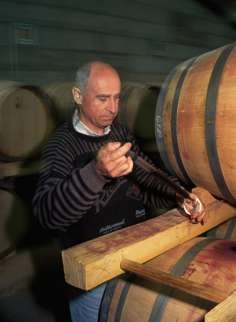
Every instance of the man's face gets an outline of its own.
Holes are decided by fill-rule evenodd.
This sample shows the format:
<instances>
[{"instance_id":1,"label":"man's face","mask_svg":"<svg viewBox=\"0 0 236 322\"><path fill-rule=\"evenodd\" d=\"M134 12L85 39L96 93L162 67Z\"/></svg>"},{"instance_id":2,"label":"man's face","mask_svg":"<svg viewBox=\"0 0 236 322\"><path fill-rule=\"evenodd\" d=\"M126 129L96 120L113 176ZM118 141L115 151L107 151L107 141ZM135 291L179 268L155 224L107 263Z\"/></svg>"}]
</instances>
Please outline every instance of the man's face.
<instances>
[{"instance_id":1,"label":"man's face","mask_svg":"<svg viewBox=\"0 0 236 322\"><path fill-rule=\"evenodd\" d=\"M99 68L93 67L91 71L88 83L86 88L83 93L80 97L80 119L86 126L100 135L104 133L104 128L111 125L117 115L120 95L120 90L121 86L119 77L115 71L108 68Z\"/></svg>"}]
</instances>

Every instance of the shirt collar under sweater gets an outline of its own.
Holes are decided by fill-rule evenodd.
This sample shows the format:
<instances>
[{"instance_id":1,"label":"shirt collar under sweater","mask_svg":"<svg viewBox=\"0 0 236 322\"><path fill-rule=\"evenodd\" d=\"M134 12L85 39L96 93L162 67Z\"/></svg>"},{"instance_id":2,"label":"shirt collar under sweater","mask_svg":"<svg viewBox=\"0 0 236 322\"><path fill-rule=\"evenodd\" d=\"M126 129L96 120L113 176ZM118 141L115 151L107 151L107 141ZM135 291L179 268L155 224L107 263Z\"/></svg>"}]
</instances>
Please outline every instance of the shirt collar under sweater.
<instances>
[{"instance_id":1,"label":"shirt collar under sweater","mask_svg":"<svg viewBox=\"0 0 236 322\"><path fill-rule=\"evenodd\" d=\"M78 132L86 135L93 136L102 136L107 134L111 131L111 127L109 126L107 126L104 130L104 134L102 135L98 135L97 133L90 129L79 119L78 110L76 109L73 116L73 121L72 119L74 129Z\"/></svg>"}]
</instances>

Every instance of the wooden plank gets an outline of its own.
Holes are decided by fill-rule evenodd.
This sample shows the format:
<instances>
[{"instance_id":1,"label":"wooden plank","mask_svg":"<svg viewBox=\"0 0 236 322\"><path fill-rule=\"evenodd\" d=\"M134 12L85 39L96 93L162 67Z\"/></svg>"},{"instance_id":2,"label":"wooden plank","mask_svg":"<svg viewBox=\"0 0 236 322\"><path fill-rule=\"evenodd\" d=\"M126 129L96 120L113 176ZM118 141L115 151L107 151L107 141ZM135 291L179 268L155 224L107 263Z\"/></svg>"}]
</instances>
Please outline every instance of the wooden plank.
<instances>
[{"instance_id":1,"label":"wooden plank","mask_svg":"<svg viewBox=\"0 0 236 322\"><path fill-rule=\"evenodd\" d=\"M205 315L205 322L236 322L236 291L234 291L231 295L215 307Z\"/></svg>"},{"instance_id":2,"label":"wooden plank","mask_svg":"<svg viewBox=\"0 0 236 322\"><path fill-rule=\"evenodd\" d=\"M201 284L187 279L182 277L174 276L170 274L151 267L147 267L142 264L126 259L121 260L121 268L126 271L134 273L137 275L142 277L153 282L168 286L180 290L184 292L212 302L219 303L223 301L227 297L227 293L221 290L208 286L207 287Z\"/></svg>"},{"instance_id":3,"label":"wooden plank","mask_svg":"<svg viewBox=\"0 0 236 322\"><path fill-rule=\"evenodd\" d=\"M236 215L236 209L225 202L214 199L206 190L199 188L195 188L194 191L200 198L205 205L206 209L206 221L204 225L198 224L190 224L189 219L183 216L176 208L158 217L136 225L132 226L126 228L70 248L62 252L65 277L66 282L76 287L87 290L92 288L124 272L120 267L121 260L125 258L143 263L180 244L201 234Z\"/></svg>"}]
</instances>

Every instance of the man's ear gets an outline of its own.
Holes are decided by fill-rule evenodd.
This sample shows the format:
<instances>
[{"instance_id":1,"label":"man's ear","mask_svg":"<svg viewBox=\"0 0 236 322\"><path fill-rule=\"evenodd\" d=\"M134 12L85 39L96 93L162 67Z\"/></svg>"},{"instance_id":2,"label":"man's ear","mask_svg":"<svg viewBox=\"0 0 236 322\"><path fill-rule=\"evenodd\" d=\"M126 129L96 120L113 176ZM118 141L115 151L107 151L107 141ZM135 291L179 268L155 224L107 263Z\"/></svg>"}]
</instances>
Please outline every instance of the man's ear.
<instances>
[{"instance_id":1,"label":"man's ear","mask_svg":"<svg viewBox=\"0 0 236 322\"><path fill-rule=\"evenodd\" d=\"M75 102L79 105L82 104L82 95L80 89L77 87L73 87L72 90L73 97Z\"/></svg>"}]
</instances>

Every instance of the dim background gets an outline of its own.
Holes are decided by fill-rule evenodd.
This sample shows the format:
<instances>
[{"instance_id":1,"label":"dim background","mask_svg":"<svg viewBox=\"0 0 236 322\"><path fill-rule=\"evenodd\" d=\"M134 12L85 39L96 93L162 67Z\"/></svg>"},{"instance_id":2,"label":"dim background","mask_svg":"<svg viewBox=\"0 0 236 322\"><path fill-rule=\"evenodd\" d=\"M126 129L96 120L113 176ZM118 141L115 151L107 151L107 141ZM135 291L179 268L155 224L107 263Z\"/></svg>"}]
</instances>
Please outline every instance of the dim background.
<instances>
[{"instance_id":1,"label":"dim background","mask_svg":"<svg viewBox=\"0 0 236 322\"><path fill-rule=\"evenodd\" d=\"M128 123L135 131L139 141L154 160L158 159L154 134L154 124L155 106L159 89L168 73L181 62L233 42L236 37L236 5L234 1L212 0L205 1L195 0L72 0L63 1L59 0L12 0L4 1L0 0L0 233L0 322L70 322L69 318L60 253L52 238L36 222L32 213L31 202L38 176L40 149L32 157L30 149L43 138L49 127L54 128L55 124L44 110L53 105L44 97L50 93L57 94L54 112L61 114L58 119L63 120L68 103L72 103L70 91L76 70L81 64L93 60L101 60L112 64L119 72L125 83L144 87L134 88L128 87L125 102L129 105L151 107L140 116L136 127L133 121L139 108L121 117L129 117ZM7 158L1 151L6 146ZM36 107L43 112L36 115ZM59 105L63 105L61 111L57 110ZM127 101L131 96L131 104Z\"/></svg>"},{"instance_id":2,"label":"dim background","mask_svg":"<svg viewBox=\"0 0 236 322\"><path fill-rule=\"evenodd\" d=\"M233 1L213 1L181 0L177 1L165 0L104 0L98 1L92 0L80 1L70 0L64 1L48 0L32 1L34 0L0 1L0 44L1 48L0 63L0 79L5 80L15 80L33 84L43 84L55 81L70 81L74 79L74 72L79 65L89 60L100 59L113 64L120 72L124 80L159 85L170 70L180 62L208 51L235 41L234 15L236 15L236 6Z\"/></svg>"}]
</instances>

